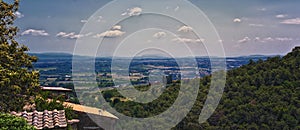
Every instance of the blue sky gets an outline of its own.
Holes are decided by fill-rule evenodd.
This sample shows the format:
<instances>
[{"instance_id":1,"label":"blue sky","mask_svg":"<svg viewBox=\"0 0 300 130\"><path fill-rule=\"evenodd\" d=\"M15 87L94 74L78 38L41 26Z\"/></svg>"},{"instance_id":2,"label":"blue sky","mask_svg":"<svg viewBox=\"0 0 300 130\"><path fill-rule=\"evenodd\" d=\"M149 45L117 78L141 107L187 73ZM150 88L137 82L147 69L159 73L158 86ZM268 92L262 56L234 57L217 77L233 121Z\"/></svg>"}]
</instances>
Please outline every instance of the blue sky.
<instances>
[{"instance_id":1,"label":"blue sky","mask_svg":"<svg viewBox=\"0 0 300 130\"><path fill-rule=\"evenodd\" d=\"M281 0L253 0L249 1L243 0L190 0L190 2L200 8L208 17L216 28L223 42L226 56L233 56L262 54L266 55L285 54L290 51L293 47L300 44L300 7L299 9L300 1L296 0L291 0L287 1ZM111 0L59 0L61 1L45 0L40 1L32 0L21 0L20 9L17 15L19 17L15 23L20 29L18 40L29 47L32 52L63 52L72 53L77 40L83 37L97 34L80 34L81 30L91 16L99 9ZM174 40L166 38L169 33L163 30L152 30L147 33L134 34L136 38L128 38L130 42L139 41L136 44L143 42L151 44L153 42L170 46L171 45L178 54L184 53L181 49L180 45L175 45L174 42L183 41L187 42L188 46L202 50L199 41L205 42L205 39L200 39L192 38L187 36L180 39ZM109 39L105 42L116 42L119 36L126 35L133 26L136 26L134 19L148 19L141 13L145 12L142 5L128 2L121 5L116 5L116 7L125 8L129 9L123 11L124 15L133 15L131 22L123 22L121 26L116 26L114 31L110 30L104 31L97 36ZM189 10L189 7L179 5L175 6L165 6L166 10L182 11ZM193 29L193 27L185 26L178 27L174 25L174 29L185 32ZM109 22L107 17L99 16L95 19L101 23ZM161 26L168 25L167 20L161 23ZM108 14L114 14L114 9L109 12L101 12ZM151 4L151 0L145 1L142 4ZM107 50L108 46L103 46L101 50ZM193 17L194 14L187 14L188 17ZM154 38L163 39L159 42ZM151 24L146 22L143 24ZM116 12L121 11L116 9ZM151 33L152 35L146 36ZM136 16L134 13L138 13Z\"/></svg>"}]
</instances>

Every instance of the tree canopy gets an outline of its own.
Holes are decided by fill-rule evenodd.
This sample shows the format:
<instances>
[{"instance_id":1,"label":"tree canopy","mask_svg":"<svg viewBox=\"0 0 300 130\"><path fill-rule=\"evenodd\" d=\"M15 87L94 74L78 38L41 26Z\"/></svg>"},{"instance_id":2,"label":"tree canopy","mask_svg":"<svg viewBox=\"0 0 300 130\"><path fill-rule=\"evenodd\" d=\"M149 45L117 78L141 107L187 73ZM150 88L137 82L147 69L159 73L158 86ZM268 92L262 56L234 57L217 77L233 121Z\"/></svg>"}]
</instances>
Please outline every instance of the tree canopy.
<instances>
[{"instance_id":1,"label":"tree canopy","mask_svg":"<svg viewBox=\"0 0 300 130\"><path fill-rule=\"evenodd\" d=\"M300 85L299 87L300 79L300 71L299 67L300 63L300 48L295 48L292 52L283 57L277 56L264 61L260 60L256 62L252 62L239 68L228 71L225 90L221 101L217 109L205 124L198 124L197 121L199 113L202 108L199 104L203 104L203 102L197 102L189 114L175 129L185 128L222 129L254 129L252 130L261 129L300 129ZM204 88L209 88L205 84L209 83L210 78L206 77L207 80L202 79L202 84Z\"/></svg>"},{"instance_id":2,"label":"tree canopy","mask_svg":"<svg viewBox=\"0 0 300 130\"><path fill-rule=\"evenodd\" d=\"M31 96L33 96L38 89L39 83L39 73L33 69L32 62L36 62L37 58L29 55L25 52L29 52L29 48L24 45L19 44L16 39L18 28L14 24L15 19L17 18L15 14L18 10L19 4L19 0L15 0L15 1L11 3L7 3L0 0L0 11L1 9L0 18L0 98L0 111L6 112L11 111L20 111L26 102L28 102Z\"/></svg>"}]
</instances>

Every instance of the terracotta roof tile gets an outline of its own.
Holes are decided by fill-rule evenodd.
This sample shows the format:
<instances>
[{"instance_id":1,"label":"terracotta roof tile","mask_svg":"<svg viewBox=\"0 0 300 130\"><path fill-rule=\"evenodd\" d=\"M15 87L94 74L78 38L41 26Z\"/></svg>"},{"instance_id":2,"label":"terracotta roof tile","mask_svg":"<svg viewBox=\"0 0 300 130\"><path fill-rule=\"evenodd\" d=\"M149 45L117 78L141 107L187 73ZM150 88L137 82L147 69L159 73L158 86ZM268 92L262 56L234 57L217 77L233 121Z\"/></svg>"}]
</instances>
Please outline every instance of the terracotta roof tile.
<instances>
[{"instance_id":1,"label":"terracotta roof tile","mask_svg":"<svg viewBox=\"0 0 300 130\"><path fill-rule=\"evenodd\" d=\"M65 111L63 110L58 111L58 110L51 111L45 110L44 112L40 112L36 111L32 112L26 112L26 111L18 113L15 112L11 112L12 115L14 115L25 118L27 120L28 124L32 125L37 129L47 129L58 128L63 128L67 127L67 120L65 115Z\"/></svg>"}]
</instances>

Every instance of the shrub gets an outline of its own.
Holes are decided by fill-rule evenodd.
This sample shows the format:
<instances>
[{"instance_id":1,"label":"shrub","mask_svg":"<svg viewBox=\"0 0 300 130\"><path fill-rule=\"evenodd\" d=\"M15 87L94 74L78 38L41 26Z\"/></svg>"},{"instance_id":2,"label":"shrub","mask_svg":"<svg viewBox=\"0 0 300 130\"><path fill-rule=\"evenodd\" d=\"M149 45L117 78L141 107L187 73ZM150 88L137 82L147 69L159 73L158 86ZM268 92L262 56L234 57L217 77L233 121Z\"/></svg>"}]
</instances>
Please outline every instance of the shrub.
<instances>
[{"instance_id":1,"label":"shrub","mask_svg":"<svg viewBox=\"0 0 300 130\"><path fill-rule=\"evenodd\" d=\"M0 113L0 125L1 123L0 128L2 130L35 130L34 126L28 125L26 120L20 117L18 117L8 114Z\"/></svg>"}]
</instances>

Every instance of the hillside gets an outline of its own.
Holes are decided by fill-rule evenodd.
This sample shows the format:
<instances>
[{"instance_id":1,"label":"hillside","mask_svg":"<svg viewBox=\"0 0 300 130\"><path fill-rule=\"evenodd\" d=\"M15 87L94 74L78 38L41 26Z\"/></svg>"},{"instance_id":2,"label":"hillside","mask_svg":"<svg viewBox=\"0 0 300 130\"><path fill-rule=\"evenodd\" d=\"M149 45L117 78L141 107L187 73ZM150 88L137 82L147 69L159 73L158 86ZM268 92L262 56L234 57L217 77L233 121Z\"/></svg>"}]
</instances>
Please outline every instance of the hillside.
<instances>
[{"instance_id":1,"label":"hillside","mask_svg":"<svg viewBox=\"0 0 300 130\"><path fill-rule=\"evenodd\" d=\"M284 57L278 57L270 58L265 61L261 60L257 62L250 61L250 63L239 68L228 71L225 91L221 101L217 109L213 115L208 121L208 122L201 125L197 123L198 116L201 109L201 104L195 104L194 107L184 121L177 125L177 128L186 129L200 129L198 128L207 129L300 129L300 65L300 48L298 47ZM206 77L201 83L205 86L208 82L210 77Z\"/></svg>"},{"instance_id":2,"label":"hillside","mask_svg":"<svg viewBox=\"0 0 300 130\"><path fill-rule=\"evenodd\" d=\"M255 61L248 62L250 63L239 68L228 71L227 76L226 87L223 96L217 109L207 122L202 124L198 124L198 119L209 88L210 80L209 76L202 79L201 80L200 88L197 100L187 117L173 129L254 129L300 129L300 71L299 67L300 63L300 48L295 48L292 52L283 57L276 57L270 58L265 61L261 60ZM173 103L177 96L179 88L179 86L175 84L168 87L158 100L149 104L139 104L131 101L115 100L123 97L115 90L111 90L103 92L104 96L116 110L128 116L137 117L149 117L160 113L167 109Z\"/></svg>"}]
</instances>

